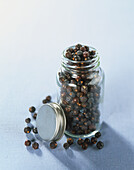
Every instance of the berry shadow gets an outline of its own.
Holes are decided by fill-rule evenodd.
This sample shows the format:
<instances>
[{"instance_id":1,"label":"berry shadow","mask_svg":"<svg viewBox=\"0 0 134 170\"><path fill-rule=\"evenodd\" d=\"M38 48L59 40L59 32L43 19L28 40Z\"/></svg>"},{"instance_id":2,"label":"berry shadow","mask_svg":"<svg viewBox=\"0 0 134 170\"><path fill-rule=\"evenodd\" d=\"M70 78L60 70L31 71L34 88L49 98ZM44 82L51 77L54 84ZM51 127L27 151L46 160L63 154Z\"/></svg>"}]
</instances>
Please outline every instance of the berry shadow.
<instances>
[{"instance_id":1,"label":"berry shadow","mask_svg":"<svg viewBox=\"0 0 134 170\"><path fill-rule=\"evenodd\" d=\"M99 142L99 140L104 142L104 148L100 150L98 150L94 144L93 148L91 145L85 152L81 152L81 159L79 156L78 161L83 158L83 163L89 161L89 167L92 169L94 167L94 169L104 170L111 169L117 170L121 169L124 170L128 169L130 170L134 168L134 149L125 138L124 138L109 126L107 123L103 122L102 127L102 135L98 140ZM93 167L90 165L94 164L95 166L95 168L93 165ZM103 137L103 131L105 135ZM78 152L80 152L79 150Z\"/></svg>"},{"instance_id":2,"label":"berry shadow","mask_svg":"<svg viewBox=\"0 0 134 170\"><path fill-rule=\"evenodd\" d=\"M44 145L48 150L49 151L54 155L56 159L57 159L63 164L64 164L65 167L69 169L74 170L76 169L79 170L81 169L79 165L78 167L79 161L77 164L73 161L77 159L76 158L74 154L72 149L71 148L67 149L67 150L63 148L63 144L66 140L66 139L64 140L62 139L60 142L59 141L56 149L50 149L49 143L45 142L44 141ZM64 138L66 137L62 137Z\"/></svg>"},{"instance_id":3,"label":"berry shadow","mask_svg":"<svg viewBox=\"0 0 134 170\"><path fill-rule=\"evenodd\" d=\"M70 146L70 148L66 150L63 147L63 145L66 141L66 137L64 136L61 141L58 142L58 145L56 149L50 149L49 143L44 143L44 145L55 157L57 159L69 169L72 170L78 169L77 170L85 169L104 170L111 169L118 170L122 169L123 170L129 169L129 170L133 169L134 165L134 148L130 145L128 141L121 136L107 124L108 123L103 122L101 131L102 135L98 140L99 142L99 140L104 142L104 148L100 150L96 148L96 145L90 146L89 146L87 150L82 150L81 147L76 144L76 139L74 144ZM103 133L105 134L103 137Z\"/></svg>"},{"instance_id":4,"label":"berry shadow","mask_svg":"<svg viewBox=\"0 0 134 170\"><path fill-rule=\"evenodd\" d=\"M29 147L26 147L27 151L31 153L32 155L34 152L34 151L32 147L31 146L27 146Z\"/></svg>"},{"instance_id":5,"label":"berry shadow","mask_svg":"<svg viewBox=\"0 0 134 170\"><path fill-rule=\"evenodd\" d=\"M34 152L35 154L40 157L42 156L42 152L40 148L36 150L34 150Z\"/></svg>"},{"instance_id":6,"label":"berry shadow","mask_svg":"<svg viewBox=\"0 0 134 170\"><path fill-rule=\"evenodd\" d=\"M27 126L31 128L32 130L34 126L32 123L28 123Z\"/></svg>"},{"instance_id":7,"label":"berry shadow","mask_svg":"<svg viewBox=\"0 0 134 170\"><path fill-rule=\"evenodd\" d=\"M26 135L26 136L29 140L34 141L35 141L35 138L33 134L31 133L27 134Z\"/></svg>"},{"instance_id":8,"label":"berry shadow","mask_svg":"<svg viewBox=\"0 0 134 170\"><path fill-rule=\"evenodd\" d=\"M40 148L36 150L34 150L31 146L27 146L29 147L26 147L27 151L32 154L35 154L40 157L42 156L42 152Z\"/></svg>"}]
</instances>

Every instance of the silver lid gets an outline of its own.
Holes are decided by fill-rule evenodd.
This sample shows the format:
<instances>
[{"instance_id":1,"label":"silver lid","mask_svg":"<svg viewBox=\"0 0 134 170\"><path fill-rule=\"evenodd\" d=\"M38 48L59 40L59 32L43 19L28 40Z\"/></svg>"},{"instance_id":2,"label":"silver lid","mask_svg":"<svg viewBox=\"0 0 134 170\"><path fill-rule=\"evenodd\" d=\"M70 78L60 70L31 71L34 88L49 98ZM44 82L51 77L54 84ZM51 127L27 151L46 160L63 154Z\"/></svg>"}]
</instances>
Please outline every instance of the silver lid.
<instances>
[{"instance_id":1,"label":"silver lid","mask_svg":"<svg viewBox=\"0 0 134 170\"><path fill-rule=\"evenodd\" d=\"M50 103L42 106L39 110L37 115L36 124L38 131L39 136L44 140L47 141L56 141L61 139L64 133L66 126L66 118L64 112L62 108L59 104L55 103Z\"/></svg>"}]
</instances>

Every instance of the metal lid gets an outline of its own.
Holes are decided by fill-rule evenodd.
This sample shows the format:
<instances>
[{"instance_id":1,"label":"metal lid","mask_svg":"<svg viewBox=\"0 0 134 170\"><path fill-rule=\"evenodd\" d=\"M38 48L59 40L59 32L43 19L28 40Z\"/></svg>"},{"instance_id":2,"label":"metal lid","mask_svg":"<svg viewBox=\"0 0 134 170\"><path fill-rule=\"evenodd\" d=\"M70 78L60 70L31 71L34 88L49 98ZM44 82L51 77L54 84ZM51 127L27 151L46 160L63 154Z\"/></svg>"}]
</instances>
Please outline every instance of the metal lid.
<instances>
[{"instance_id":1,"label":"metal lid","mask_svg":"<svg viewBox=\"0 0 134 170\"><path fill-rule=\"evenodd\" d=\"M39 110L37 115L36 124L38 131L39 136L44 140L47 141L56 141L61 139L64 133L66 126L66 118L64 112L62 108L59 104L55 103L50 103L42 106Z\"/></svg>"}]
</instances>

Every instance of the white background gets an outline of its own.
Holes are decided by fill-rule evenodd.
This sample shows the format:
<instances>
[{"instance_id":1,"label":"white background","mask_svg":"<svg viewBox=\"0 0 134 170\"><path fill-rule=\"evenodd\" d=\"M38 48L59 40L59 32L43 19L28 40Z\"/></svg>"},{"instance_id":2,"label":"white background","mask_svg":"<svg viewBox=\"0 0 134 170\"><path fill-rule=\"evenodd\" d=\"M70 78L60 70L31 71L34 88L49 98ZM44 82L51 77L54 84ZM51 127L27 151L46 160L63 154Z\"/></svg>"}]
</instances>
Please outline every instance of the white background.
<instances>
[{"instance_id":1,"label":"white background","mask_svg":"<svg viewBox=\"0 0 134 170\"><path fill-rule=\"evenodd\" d=\"M134 93L134 68L133 64L134 60L134 4L133 0L83 0L56 0L58 1L50 0L0 0L0 132L1 136L0 141L0 170L7 169L15 170L28 169L86 169L122 169L134 167L134 125L134 107L133 103ZM98 153L92 149L82 152L72 149L71 154L75 157L69 157L60 145L59 152L50 151L47 147L41 146L40 150L36 153L25 150L24 142L26 138L23 129L25 125L24 119L29 116L28 110L29 106L34 105L38 107L41 106L41 102L44 97L49 94L55 96L56 92L56 83L55 79L56 73L60 65L61 53L67 47L76 43L80 43L95 47L99 52L101 59L101 65L105 72L106 77L105 92L105 103L104 120L111 129L113 129L123 138L120 142L116 134L117 139L113 140L114 145L110 146L110 142L111 138L106 133L104 136L104 143L108 138L109 144L104 149ZM119 145L125 145L124 139L130 145L130 149L124 146L121 147L127 150L122 150L122 154L127 156L122 158L118 154L121 148L117 147L114 153L114 147L118 142ZM104 155L107 154L107 159L104 159L104 164L101 163L99 155ZM93 153L87 160L83 157L89 152ZM125 158L131 161L125 164ZM127 151L132 153L127 155ZM108 134L111 131L106 130ZM110 150L113 146L113 152ZM95 159L89 159L94 156ZM61 144L66 141L64 139ZM96 164L100 161L100 165ZM115 156L117 159L113 160Z\"/></svg>"}]
</instances>

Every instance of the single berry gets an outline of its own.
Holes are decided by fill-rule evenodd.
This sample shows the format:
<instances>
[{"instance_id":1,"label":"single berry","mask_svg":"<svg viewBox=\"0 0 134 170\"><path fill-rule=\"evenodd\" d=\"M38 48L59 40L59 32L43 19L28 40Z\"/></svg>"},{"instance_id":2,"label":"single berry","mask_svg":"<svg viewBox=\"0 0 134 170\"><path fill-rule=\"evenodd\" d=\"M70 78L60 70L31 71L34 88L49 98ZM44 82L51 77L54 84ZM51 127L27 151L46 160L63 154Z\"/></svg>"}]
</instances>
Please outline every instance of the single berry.
<instances>
[{"instance_id":1,"label":"single berry","mask_svg":"<svg viewBox=\"0 0 134 170\"><path fill-rule=\"evenodd\" d=\"M101 135L100 131L99 133L98 131L95 135L96 138L99 138Z\"/></svg>"},{"instance_id":2,"label":"single berry","mask_svg":"<svg viewBox=\"0 0 134 170\"><path fill-rule=\"evenodd\" d=\"M30 123L31 119L29 118L25 119L26 124L27 123Z\"/></svg>"},{"instance_id":3,"label":"single berry","mask_svg":"<svg viewBox=\"0 0 134 170\"><path fill-rule=\"evenodd\" d=\"M33 117L36 121L37 114L38 113L34 113Z\"/></svg>"},{"instance_id":4,"label":"single berry","mask_svg":"<svg viewBox=\"0 0 134 170\"><path fill-rule=\"evenodd\" d=\"M91 139L91 143L94 144L96 144L97 140L97 138L96 137L92 137Z\"/></svg>"},{"instance_id":5,"label":"single berry","mask_svg":"<svg viewBox=\"0 0 134 170\"><path fill-rule=\"evenodd\" d=\"M32 148L35 149L35 150L39 148L39 144L36 142L35 142L32 144Z\"/></svg>"},{"instance_id":6,"label":"single berry","mask_svg":"<svg viewBox=\"0 0 134 170\"><path fill-rule=\"evenodd\" d=\"M83 46L80 44L76 44L78 45L74 45L76 46L74 47L79 49L79 48Z\"/></svg>"},{"instance_id":7,"label":"single berry","mask_svg":"<svg viewBox=\"0 0 134 170\"><path fill-rule=\"evenodd\" d=\"M29 113L30 111L31 113L35 112L36 108L33 106L32 105L29 109Z\"/></svg>"},{"instance_id":8,"label":"single berry","mask_svg":"<svg viewBox=\"0 0 134 170\"><path fill-rule=\"evenodd\" d=\"M72 138L69 138L68 137L67 142L69 145L73 144L73 139Z\"/></svg>"},{"instance_id":9,"label":"single berry","mask_svg":"<svg viewBox=\"0 0 134 170\"><path fill-rule=\"evenodd\" d=\"M89 53L86 51L84 52L83 53L83 57L85 58L89 57Z\"/></svg>"},{"instance_id":10,"label":"single berry","mask_svg":"<svg viewBox=\"0 0 134 170\"><path fill-rule=\"evenodd\" d=\"M82 87L81 85L81 92L85 93L86 95L88 91L88 86L83 85Z\"/></svg>"},{"instance_id":11,"label":"single berry","mask_svg":"<svg viewBox=\"0 0 134 170\"><path fill-rule=\"evenodd\" d=\"M69 50L68 53L67 51L65 55L67 59L68 57L70 60L71 56L71 52Z\"/></svg>"},{"instance_id":12,"label":"single berry","mask_svg":"<svg viewBox=\"0 0 134 170\"><path fill-rule=\"evenodd\" d=\"M82 96L81 98L80 96L80 100L82 103L86 103L86 102L88 98L86 96Z\"/></svg>"},{"instance_id":13,"label":"single berry","mask_svg":"<svg viewBox=\"0 0 134 170\"><path fill-rule=\"evenodd\" d=\"M47 96L46 99L49 103L51 100L51 96Z\"/></svg>"},{"instance_id":14,"label":"single berry","mask_svg":"<svg viewBox=\"0 0 134 170\"><path fill-rule=\"evenodd\" d=\"M31 145L31 141L30 140L26 140L25 142L25 146L30 146Z\"/></svg>"},{"instance_id":15,"label":"single berry","mask_svg":"<svg viewBox=\"0 0 134 170\"><path fill-rule=\"evenodd\" d=\"M86 48L84 47L80 47L80 50L84 52L85 50L86 52Z\"/></svg>"},{"instance_id":16,"label":"single berry","mask_svg":"<svg viewBox=\"0 0 134 170\"><path fill-rule=\"evenodd\" d=\"M33 129L33 133L37 134L38 132L37 127Z\"/></svg>"},{"instance_id":17,"label":"single berry","mask_svg":"<svg viewBox=\"0 0 134 170\"><path fill-rule=\"evenodd\" d=\"M88 144L84 142L81 146L83 150L86 150L88 148Z\"/></svg>"},{"instance_id":18,"label":"single berry","mask_svg":"<svg viewBox=\"0 0 134 170\"><path fill-rule=\"evenodd\" d=\"M45 99L41 102L44 104L48 103L49 102Z\"/></svg>"},{"instance_id":19,"label":"single berry","mask_svg":"<svg viewBox=\"0 0 134 170\"><path fill-rule=\"evenodd\" d=\"M31 128L29 127L25 127L24 130L24 132L28 134L29 133L31 132Z\"/></svg>"},{"instance_id":20,"label":"single berry","mask_svg":"<svg viewBox=\"0 0 134 170\"><path fill-rule=\"evenodd\" d=\"M90 144L90 139L86 138L84 141L84 143Z\"/></svg>"},{"instance_id":21,"label":"single berry","mask_svg":"<svg viewBox=\"0 0 134 170\"><path fill-rule=\"evenodd\" d=\"M64 143L63 147L66 149L68 149L70 145L68 144L70 143Z\"/></svg>"},{"instance_id":22,"label":"single berry","mask_svg":"<svg viewBox=\"0 0 134 170\"><path fill-rule=\"evenodd\" d=\"M83 53L80 49L78 52L77 50L77 55L80 56L84 55L83 54Z\"/></svg>"},{"instance_id":23,"label":"single berry","mask_svg":"<svg viewBox=\"0 0 134 170\"><path fill-rule=\"evenodd\" d=\"M80 138L79 138L77 142L78 145L82 145L84 142L84 140Z\"/></svg>"},{"instance_id":24,"label":"single berry","mask_svg":"<svg viewBox=\"0 0 134 170\"><path fill-rule=\"evenodd\" d=\"M95 55L96 51L92 51L94 50L90 51L91 56L92 55Z\"/></svg>"},{"instance_id":25,"label":"single berry","mask_svg":"<svg viewBox=\"0 0 134 170\"><path fill-rule=\"evenodd\" d=\"M104 143L100 141L96 144L96 145L98 149L102 149L104 147Z\"/></svg>"},{"instance_id":26,"label":"single berry","mask_svg":"<svg viewBox=\"0 0 134 170\"><path fill-rule=\"evenodd\" d=\"M89 47L88 46L84 46L87 52L88 50L89 52Z\"/></svg>"},{"instance_id":27,"label":"single berry","mask_svg":"<svg viewBox=\"0 0 134 170\"><path fill-rule=\"evenodd\" d=\"M53 149L55 149L57 147L57 143L54 141L53 140L50 144L50 148Z\"/></svg>"}]
</instances>

